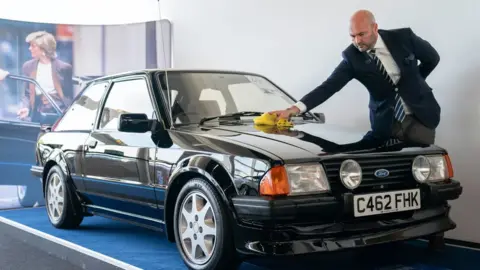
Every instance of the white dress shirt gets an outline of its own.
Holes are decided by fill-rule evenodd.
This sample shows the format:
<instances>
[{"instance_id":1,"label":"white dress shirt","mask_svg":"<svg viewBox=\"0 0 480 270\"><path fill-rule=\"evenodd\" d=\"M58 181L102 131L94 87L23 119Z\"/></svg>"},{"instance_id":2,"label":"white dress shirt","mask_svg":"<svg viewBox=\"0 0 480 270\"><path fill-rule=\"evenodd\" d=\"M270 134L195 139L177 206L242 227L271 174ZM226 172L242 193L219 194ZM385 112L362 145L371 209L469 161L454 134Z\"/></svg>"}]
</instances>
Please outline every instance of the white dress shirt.
<instances>
[{"instance_id":1,"label":"white dress shirt","mask_svg":"<svg viewBox=\"0 0 480 270\"><path fill-rule=\"evenodd\" d=\"M378 35L377 41L374 47L377 56L384 66L387 72L395 84L399 81L400 77L400 70L380 35ZM299 109L301 114L307 110L306 106L303 102L299 101L293 105ZM402 100L404 107L405 114L410 114L410 111L406 105Z\"/></svg>"}]
</instances>

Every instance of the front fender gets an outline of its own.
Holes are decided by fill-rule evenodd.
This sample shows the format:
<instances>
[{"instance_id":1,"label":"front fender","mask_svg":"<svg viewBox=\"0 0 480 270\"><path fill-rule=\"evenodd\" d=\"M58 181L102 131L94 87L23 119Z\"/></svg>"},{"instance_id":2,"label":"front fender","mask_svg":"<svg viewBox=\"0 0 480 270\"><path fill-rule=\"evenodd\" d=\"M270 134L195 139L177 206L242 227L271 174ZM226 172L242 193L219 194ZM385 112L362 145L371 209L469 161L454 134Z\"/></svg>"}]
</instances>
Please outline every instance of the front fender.
<instances>
[{"instance_id":1,"label":"front fender","mask_svg":"<svg viewBox=\"0 0 480 270\"><path fill-rule=\"evenodd\" d=\"M61 149L49 147L48 146L39 144L37 148L37 153L40 160L38 162L43 168L41 175L43 192L45 192L46 180L48 174L50 170L53 166L58 165L62 171L66 176L70 175L70 170L67 164L66 158L65 158L64 154ZM34 175L36 174L35 170L31 170ZM67 176L67 181L69 181L69 178Z\"/></svg>"},{"instance_id":2,"label":"front fender","mask_svg":"<svg viewBox=\"0 0 480 270\"><path fill-rule=\"evenodd\" d=\"M233 181L233 177L222 162L208 155L201 154L199 155L193 155L185 158L177 162L177 164L171 174L166 193L166 197L167 199L172 186L176 185L178 181L182 181L182 176L187 173L200 175L211 183L219 192L221 196L225 197L227 202L227 198L238 193Z\"/></svg>"},{"instance_id":3,"label":"front fender","mask_svg":"<svg viewBox=\"0 0 480 270\"><path fill-rule=\"evenodd\" d=\"M166 225L166 230L169 240L173 241L173 216L176 200L179 193L184 184L189 180L196 177L201 177L208 181L217 190L225 205L232 214L231 218L236 218L234 210L230 202L229 198L237 194L238 194L231 175L223 164L211 156L201 154L203 155L193 155L180 160L171 174L165 196L165 205L164 218Z\"/></svg>"},{"instance_id":4,"label":"front fender","mask_svg":"<svg viewBox=\"0 0 480 270\"><path fill-rule=\"evenodd\" d=\"M62 170L65 175L69 175L70 173L64 154L61 149L49 148L40 149L39 147L38 152L41 160L41 164L44 168L44 177L46 177L46 175L51 167L55 164L57 164ZM45 145L42 146L45 147Z\"/></svg>"}]
</instances>

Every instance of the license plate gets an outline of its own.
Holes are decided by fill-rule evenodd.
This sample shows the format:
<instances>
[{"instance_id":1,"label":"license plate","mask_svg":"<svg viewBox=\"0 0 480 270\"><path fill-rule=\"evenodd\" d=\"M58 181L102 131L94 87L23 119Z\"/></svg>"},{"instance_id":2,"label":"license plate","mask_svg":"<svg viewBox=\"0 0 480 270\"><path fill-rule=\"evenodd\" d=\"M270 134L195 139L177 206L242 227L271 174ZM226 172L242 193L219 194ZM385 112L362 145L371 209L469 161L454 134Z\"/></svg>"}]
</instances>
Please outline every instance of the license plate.
<instances>
[{"instance_id":1,"label":"license plate","mask_svg":"<svg viewBox=\"0 0 480 270\"><path fill-rule=\"evenodd\" d=\"M365 194L354 196L354 216L357 217L368 216L381 214L419 209L421 208L420 189L412 189L408 190L394 191L381 193Z\"/></svg>"}]
</instances>

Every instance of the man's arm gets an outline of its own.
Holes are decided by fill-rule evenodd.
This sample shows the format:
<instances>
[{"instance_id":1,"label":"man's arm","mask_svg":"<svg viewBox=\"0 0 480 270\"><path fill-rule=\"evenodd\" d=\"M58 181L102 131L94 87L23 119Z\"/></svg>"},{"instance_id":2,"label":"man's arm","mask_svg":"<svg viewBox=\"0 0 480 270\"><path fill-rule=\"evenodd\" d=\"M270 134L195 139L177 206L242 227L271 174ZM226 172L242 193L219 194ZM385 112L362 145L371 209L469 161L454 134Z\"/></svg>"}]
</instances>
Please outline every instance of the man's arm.
<instances>
[{"instance_id":1,"label":"man's arm","mask_svg":"<svg viewBox=\"0 0 480 270\"><path fill-rule=\"evenodd\" d=\"M353 69L349 63L345 59L345 55L343 55L344 58L327 79L327 80L307 94L295 105L299 110L300 108L300 113L311 110L324 102L328 99L334 94L343 88L349 81L353 79L354 75Z\"/></svg>"},{"instance_id":2,"label":"man's arm","mask_svg":"<svg viewBox=\"0 0 480 270\"><path fill-rule=\"evenodd\" d=\"M413 47L413 51L417 58L421 62L419 66L420 74L425 80L429 74L433 71L440 61L440 57L438 53L432 45L427 41L421 38L414 33L412 29L409 28L410 35L410 39Z\"/></svg>"}]
</instances>

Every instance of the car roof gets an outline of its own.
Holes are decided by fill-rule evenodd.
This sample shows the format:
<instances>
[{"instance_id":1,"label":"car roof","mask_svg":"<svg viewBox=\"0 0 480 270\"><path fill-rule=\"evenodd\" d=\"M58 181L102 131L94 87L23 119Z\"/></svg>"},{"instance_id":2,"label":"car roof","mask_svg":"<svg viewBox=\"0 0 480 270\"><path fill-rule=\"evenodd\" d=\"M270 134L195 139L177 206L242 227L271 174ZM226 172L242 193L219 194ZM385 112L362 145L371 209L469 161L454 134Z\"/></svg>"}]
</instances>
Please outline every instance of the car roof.
<instances>
[{"instance_id":1,"label":"car roof","mask_svg":"<svg viewBox=\"0 0 480 270\"><path fill-rule=\"evenodd\" d=\"M108 75L95 78L88 82L100 81L111 80L124 77L138 75L142 75L160 72L175 72L175 73L180 72L189 73L194 72L199 73L203 72L204 73L226 73L237 74L257 76L264 77L263 75L255 73L235 70L219 69L178 69L171 68L167 69L141 69L118 73Z\"/></svg>"}]
</instances>

